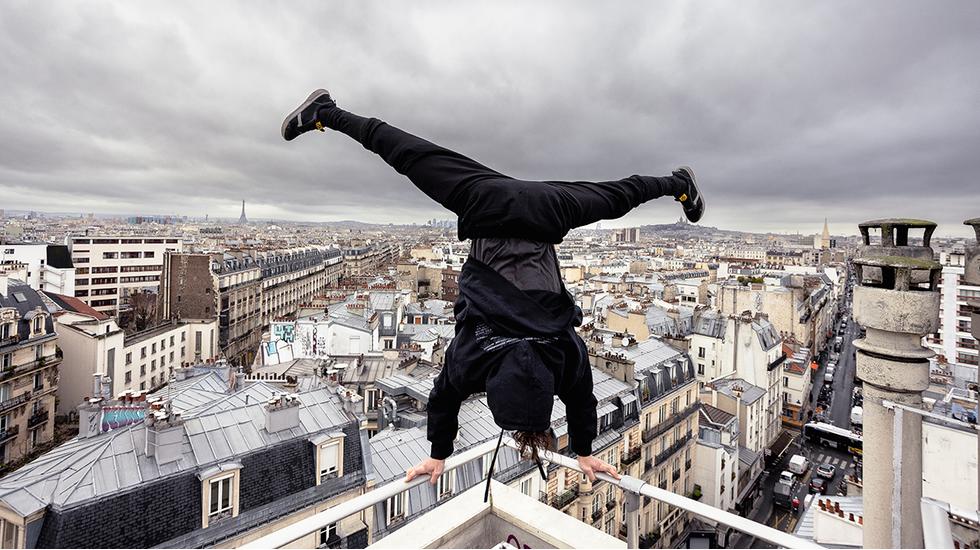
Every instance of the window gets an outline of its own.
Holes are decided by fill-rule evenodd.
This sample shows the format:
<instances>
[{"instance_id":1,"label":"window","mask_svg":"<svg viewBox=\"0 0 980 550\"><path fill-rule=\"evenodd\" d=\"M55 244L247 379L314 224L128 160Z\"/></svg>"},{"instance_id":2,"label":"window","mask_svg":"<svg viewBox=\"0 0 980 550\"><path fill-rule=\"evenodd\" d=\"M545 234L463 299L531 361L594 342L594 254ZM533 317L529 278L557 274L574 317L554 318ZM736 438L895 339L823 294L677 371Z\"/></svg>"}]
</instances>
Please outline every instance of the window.
<instances>
[{"instance_id":1,"label":"window","mask_svg":"<svg viewBox=\"0 0 980 550\"><path fill-rule=\"evenodd\" d=\"M337 523L332 523L327 526L319 530L319 543L318 547L322 548L327 546L331 543L336 541L339 537L337 534Z\"/></svg>"},{"instance_id":2,"label":"window","mask_svg":"<svg viewBox=\"0 0 980 550\"><path fill-rule=\"evenodd\" d=\"M336 442L332 442L319 447L319 476L321 484L325 480L339 476L339 466L338 462L340 445Z\"/></svg>"},{"instance_id":3,"label":"window","mask_svg":"<svg viewBox=\"0 0 980 550\"><path fill-rule=\"evenodd\" d=\"M153 343L151 346L151 353L154 354L157 352L156 343Z\"/></svg>"},{"instance_id":4,"label":"window","mask_svg":"<svg viewBox=\"0 0 980 550\"><path fill-rule=\"evenodd\" d=\"M788 387L788 381L789 381L788 377L783 377L784 387Z\"/></svg>"},{"instance_id":5,"label":"window","mask_svg":"<svg viewBox=\"0 0 980 550\"><path fill-rule=\"evenodd\" d=\"M141 348L141 358L144 359L147 357L147 351L145 346Z\"/></svg>"},{"instance_id":6,"label":"window","mask_svg":"<svg viewBox=\"0 0 980 550\"><path fill-rule=\"evenodd\" d=\"M126 371L125 374L125 383L128 384L132 382L132 371Z\"/></svg>"},{"instance_id":7,"label":"window","mask_svg":"<svg viewBox=\"0 0 980 550\"><path fill-rule=\"evenodd\" d=\"M454 493L455 477L454 472L451 470L442 474L437 481L437 499L440 500L450 496Z\"/></svg>"},{"instance_id":8,"label":"window","mask_svg":"<svg viewBox=\"0 0 980 550\"><path fill-rule=\"evenodd\" d=\"M172 334L170 337L170 346L174 346L175 342L175 338Z\"/></svg>"},{"instance_id":9,"label":"window","mask_svg":"<svg viewBox=\"0 0 980 550\"><path fill-rule=\"evenodd\" d=\"M387 523L391 523L404 518L406 499L406 492L402 492L386 500L385 506Z\"/></svg>"},{"instance_id":10,"label":"window","mask_svg":"<svg viewBox=\"0 0 980 550\"><path fill-rule=\"evenodd\" d=\"M151 360L151 371L155 371L156 369L156 360L154 359L155 360Z\"/></svg>"},{"instance_id":11,"label":"window","mask_svg":"<svg viewBox=\"0 0 980 550\"><path fill-rule=\"evenodd\" d=\"M19 526L4 519L0 519L0 542L2 542L2 548L18 548L20 543L19 540Z\"/></svg>"},{"instance_id":12,"label":"window","mask_svg":"<svg viewBox=\"0 0 980 550\"><path fill-rule=\"evenodd\" d=\"M521 492L527 496L531 496L531 491L532 477L528 477L523 479L520 484L520 488Z\"/></svg>"},{"instance_id":13,"label":"window","mask_svg":"<svg viewBox=\"0 0 980 550\"><path fill-rule=\"evenodd\" d=\"M223 517L227 515L231 515L232 507L232 485L234 476L230 475L222 478L211 480L209 483L210 492L209 499L209 518L216 517Z\"/></svg>"},{"instance_id":14,"label":"window","mask_svg":"<svg viewBox=\"0 0 980 550\"><path fill-rule=\"evenodd\" d=\"M155 256L155 252L151 251L146 251L143 253L143 257L146 258L152 258Z\"/></svg>"},{"instance_id":15,"label":"window","mask_svg":"<svg viewBox=\"0 0 980 550\"><path fill-rule=\"evenodd\" d=\"M599 513L602 503L602 498L601 493L596 493L593 499L592 508L593 515Z\"/></svg>"},{"instance_id":16,"label":"window","mask_svg":"<svg viewBox=\"0 0 980 550\"><path fill-rule=\"evenodd\" d=\"M9 369L12 364L12 354L6 354L0 355L0 368L4 369Z\"/></svg>"},{"instance_id":17,"label":"window","mask_svg":"<svg viewBox=\"0 0 980 550\"><path fill-rule=\"evenodd\" d=\"M33 391L39 391L43 389L43 377L41 372L35 372L33 378Z\"/></svg>"},{"instance_id":18,"label":"window","mask_svg":"<svg viewBox=\"0 0 980 550\"><path fill-rule=\"evenodd\" d=\"M698 357L701 358L705 358L705 348L703 347L699 347L698 353Z\"/></svg>"},{"instance_id":19,"label":"window","mask_svg":"<svg viewBox=\"0 0 980 550\"><path fill-rule=\"evenodd\" d=\"M130 365L132 362L132 353L130 352L126 354L125 359L125 363L126 365Z\"/></svg>"},{"instance_id":20,"label":"window","mask_svg":"<svg viewBox=\"0 0 980 550\"><path fill-rule=\"evenodd\" d=\"M146 375L146 366L145 364L140 366L140 376L143 377Z\"/></svg>"},{"instance_id":21,"label":"window","mask_svg":"<svg viewBox=\"0 0 980 550\"><path fill-rule=\"evenodd\" d=\"M165 338L160 340L160 348L162 352L165 349L166 345L166 340Z\"/></svg>"},{"instance_id":22,"label":"window","mask_svg":"<svg viewBox=\"0 0 980 550\"><path fill-rule=\"evenodd\" d=\"M118 253L116 252L103 252L103 259L114 259L118 258Z\"/></svg>"},{"instance_id":23,"label":"window","mask_svg":"<svg viewBox=\"0 0 980 550\"><path fill-rule=\"evenodd\" d=\"M379 390L375 389L369 389L365 391L365 398L366 406L368 411L372 411L377 409L377 399Z\"/></svg>"}]
</instances>

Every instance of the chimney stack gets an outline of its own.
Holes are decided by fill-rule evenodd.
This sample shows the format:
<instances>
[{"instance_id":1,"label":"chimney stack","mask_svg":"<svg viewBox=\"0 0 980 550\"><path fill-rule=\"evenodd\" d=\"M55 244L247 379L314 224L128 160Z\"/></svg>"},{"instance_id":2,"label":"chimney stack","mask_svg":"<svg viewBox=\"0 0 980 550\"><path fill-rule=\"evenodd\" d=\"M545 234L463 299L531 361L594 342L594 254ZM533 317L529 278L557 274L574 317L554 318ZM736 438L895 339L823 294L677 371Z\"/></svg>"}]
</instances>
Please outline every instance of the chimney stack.
<instances>
[{"instance_id":1,"label":"chimney stack","mask_svg":"<svg viewBox=\"0 0 980 550\"><path fill-rule=\"evenodd\" d=\"M854 261L858 282L853 294L854 319L866 329L866 336L854 342L857 352L857 377L863 381L864 405L863 446L864 462L870 466L864 470L864 506L868 519L864 534L864 546L870 548L899 547L922 547L924 543L921 514L918 505L922 495L922 419L920 415L884 406L885 401L918 409L922 409L922 392L929 387L929 359L935 354L921 343L924 335L938 331L940 295L937 289L941 267L933 258L930 240L937 224L925 220L886 219L867 222L858 225L865 242ZM922 245L909 245L909 230L922 230ZM869 229L881 229L881 245L871 245Z\"/></svg>"},{"instance_id":2,"label":"chimney stack","mask_svg":"<svg viewBox=\"0 0 980 550\"><path fill-rule=\"evenodd\" d=\"M148 457L153 457L158 465L173 462L181 458L181 451L184 432L180 415L171 411L170 404L167 403L159 409L157 401L147 402L148 406L146 414L145 425L146 433L145 452Z\"/></svg>"},{"instance_id":3,"label":"chimney stack","mask_svg":"<svg viewBox=\"0 0 980 550\"><path fill-rule=\"evenodd\" d=\"M266 422L265 425L267 432L274 433L285 430L299 427L299 413L300 403L297 394L290 394L282 393L280 394L275 394L269 399L264 407L265 418Z\"/></svg>"}]
</instances>

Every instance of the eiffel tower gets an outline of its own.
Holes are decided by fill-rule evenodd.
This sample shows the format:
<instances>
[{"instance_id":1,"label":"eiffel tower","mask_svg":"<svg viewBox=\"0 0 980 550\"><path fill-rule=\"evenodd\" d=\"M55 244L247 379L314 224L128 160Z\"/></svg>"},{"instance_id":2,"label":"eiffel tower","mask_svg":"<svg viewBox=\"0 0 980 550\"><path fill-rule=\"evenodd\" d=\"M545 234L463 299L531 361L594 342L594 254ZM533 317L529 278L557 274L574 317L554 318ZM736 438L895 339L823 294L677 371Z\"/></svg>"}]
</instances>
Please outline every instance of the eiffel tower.
<instances>
[{"instance_id":1,"label":"eiffel tower","mask_svg":"<svg viewBox=\"0 0 980 550\"><path fill-rule=\"evenodd\" d=\"M243 199L242 204L242 210L239 221L239 224L247 224L248 222L245 212L245 202Z\"/></svg>"}]
</instances>

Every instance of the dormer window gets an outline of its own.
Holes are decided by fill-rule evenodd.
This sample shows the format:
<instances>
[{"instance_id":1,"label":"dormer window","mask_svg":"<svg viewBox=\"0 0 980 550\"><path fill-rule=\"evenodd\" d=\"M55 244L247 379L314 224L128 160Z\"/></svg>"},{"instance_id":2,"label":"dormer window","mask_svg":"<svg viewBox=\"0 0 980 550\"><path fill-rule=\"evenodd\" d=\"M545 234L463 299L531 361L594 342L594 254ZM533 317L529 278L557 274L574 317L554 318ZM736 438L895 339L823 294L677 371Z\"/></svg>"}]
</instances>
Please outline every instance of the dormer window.
<instances>
[{"instance_id":1,"label":"dormer window","mask_svg":"<svg viewBox=\"0 0 980 550\"><path fill-rule=\"evenodd\" d=\"M33 319L33 332L36 334L44 334L44 317L41 315L39 315Z\"/></svg>"},{"instance_id":2,"label":"dormer window","mask_svg":"<svg viewBox=\"0 0 980 550\"><path fill-rule=\"evenodd\" d=\"M316 446L316 484L321 484L344 475L344 440L346 433L337 431L332 433L315 436L309 440Z\"/></svg>"}]
</instances>

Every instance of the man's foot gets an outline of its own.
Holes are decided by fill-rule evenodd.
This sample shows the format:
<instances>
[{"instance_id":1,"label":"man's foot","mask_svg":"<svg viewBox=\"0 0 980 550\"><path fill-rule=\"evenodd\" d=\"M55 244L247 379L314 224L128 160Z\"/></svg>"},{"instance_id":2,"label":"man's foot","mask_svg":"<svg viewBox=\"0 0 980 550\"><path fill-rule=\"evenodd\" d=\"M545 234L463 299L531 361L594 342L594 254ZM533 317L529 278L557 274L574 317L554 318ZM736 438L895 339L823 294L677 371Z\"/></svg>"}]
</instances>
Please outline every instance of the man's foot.
<instances>
[{"instance_id":1,"label":"man's foot","mask_svg":"<svg viewBox=\"0 0 980 550\"><path fill-rule=\"evenodd\" d=\"M673 172L673 175L681 179L687 183L687 190L674 198L681 203L687 218L690 222L695 223L699 221L703 215L705 208L705 203L697 186L696 178L692 169L687 166L682 166Z\"/></svg>"},{"instance_id":2,"label":"man's foot","mask_svg":"<svg viewBox=\"0 0 980 550\"><path fill-rule=\"evenodd\" d=\"M282 137L287 141L294 139L301 134L313 130L319 130L323 131L324 127L321 121L317 120L317 113L320 108L336 106L326 89L318 89L313 92L302 104L285 118L281 128Z\"/></svg>"}]
</instances>

